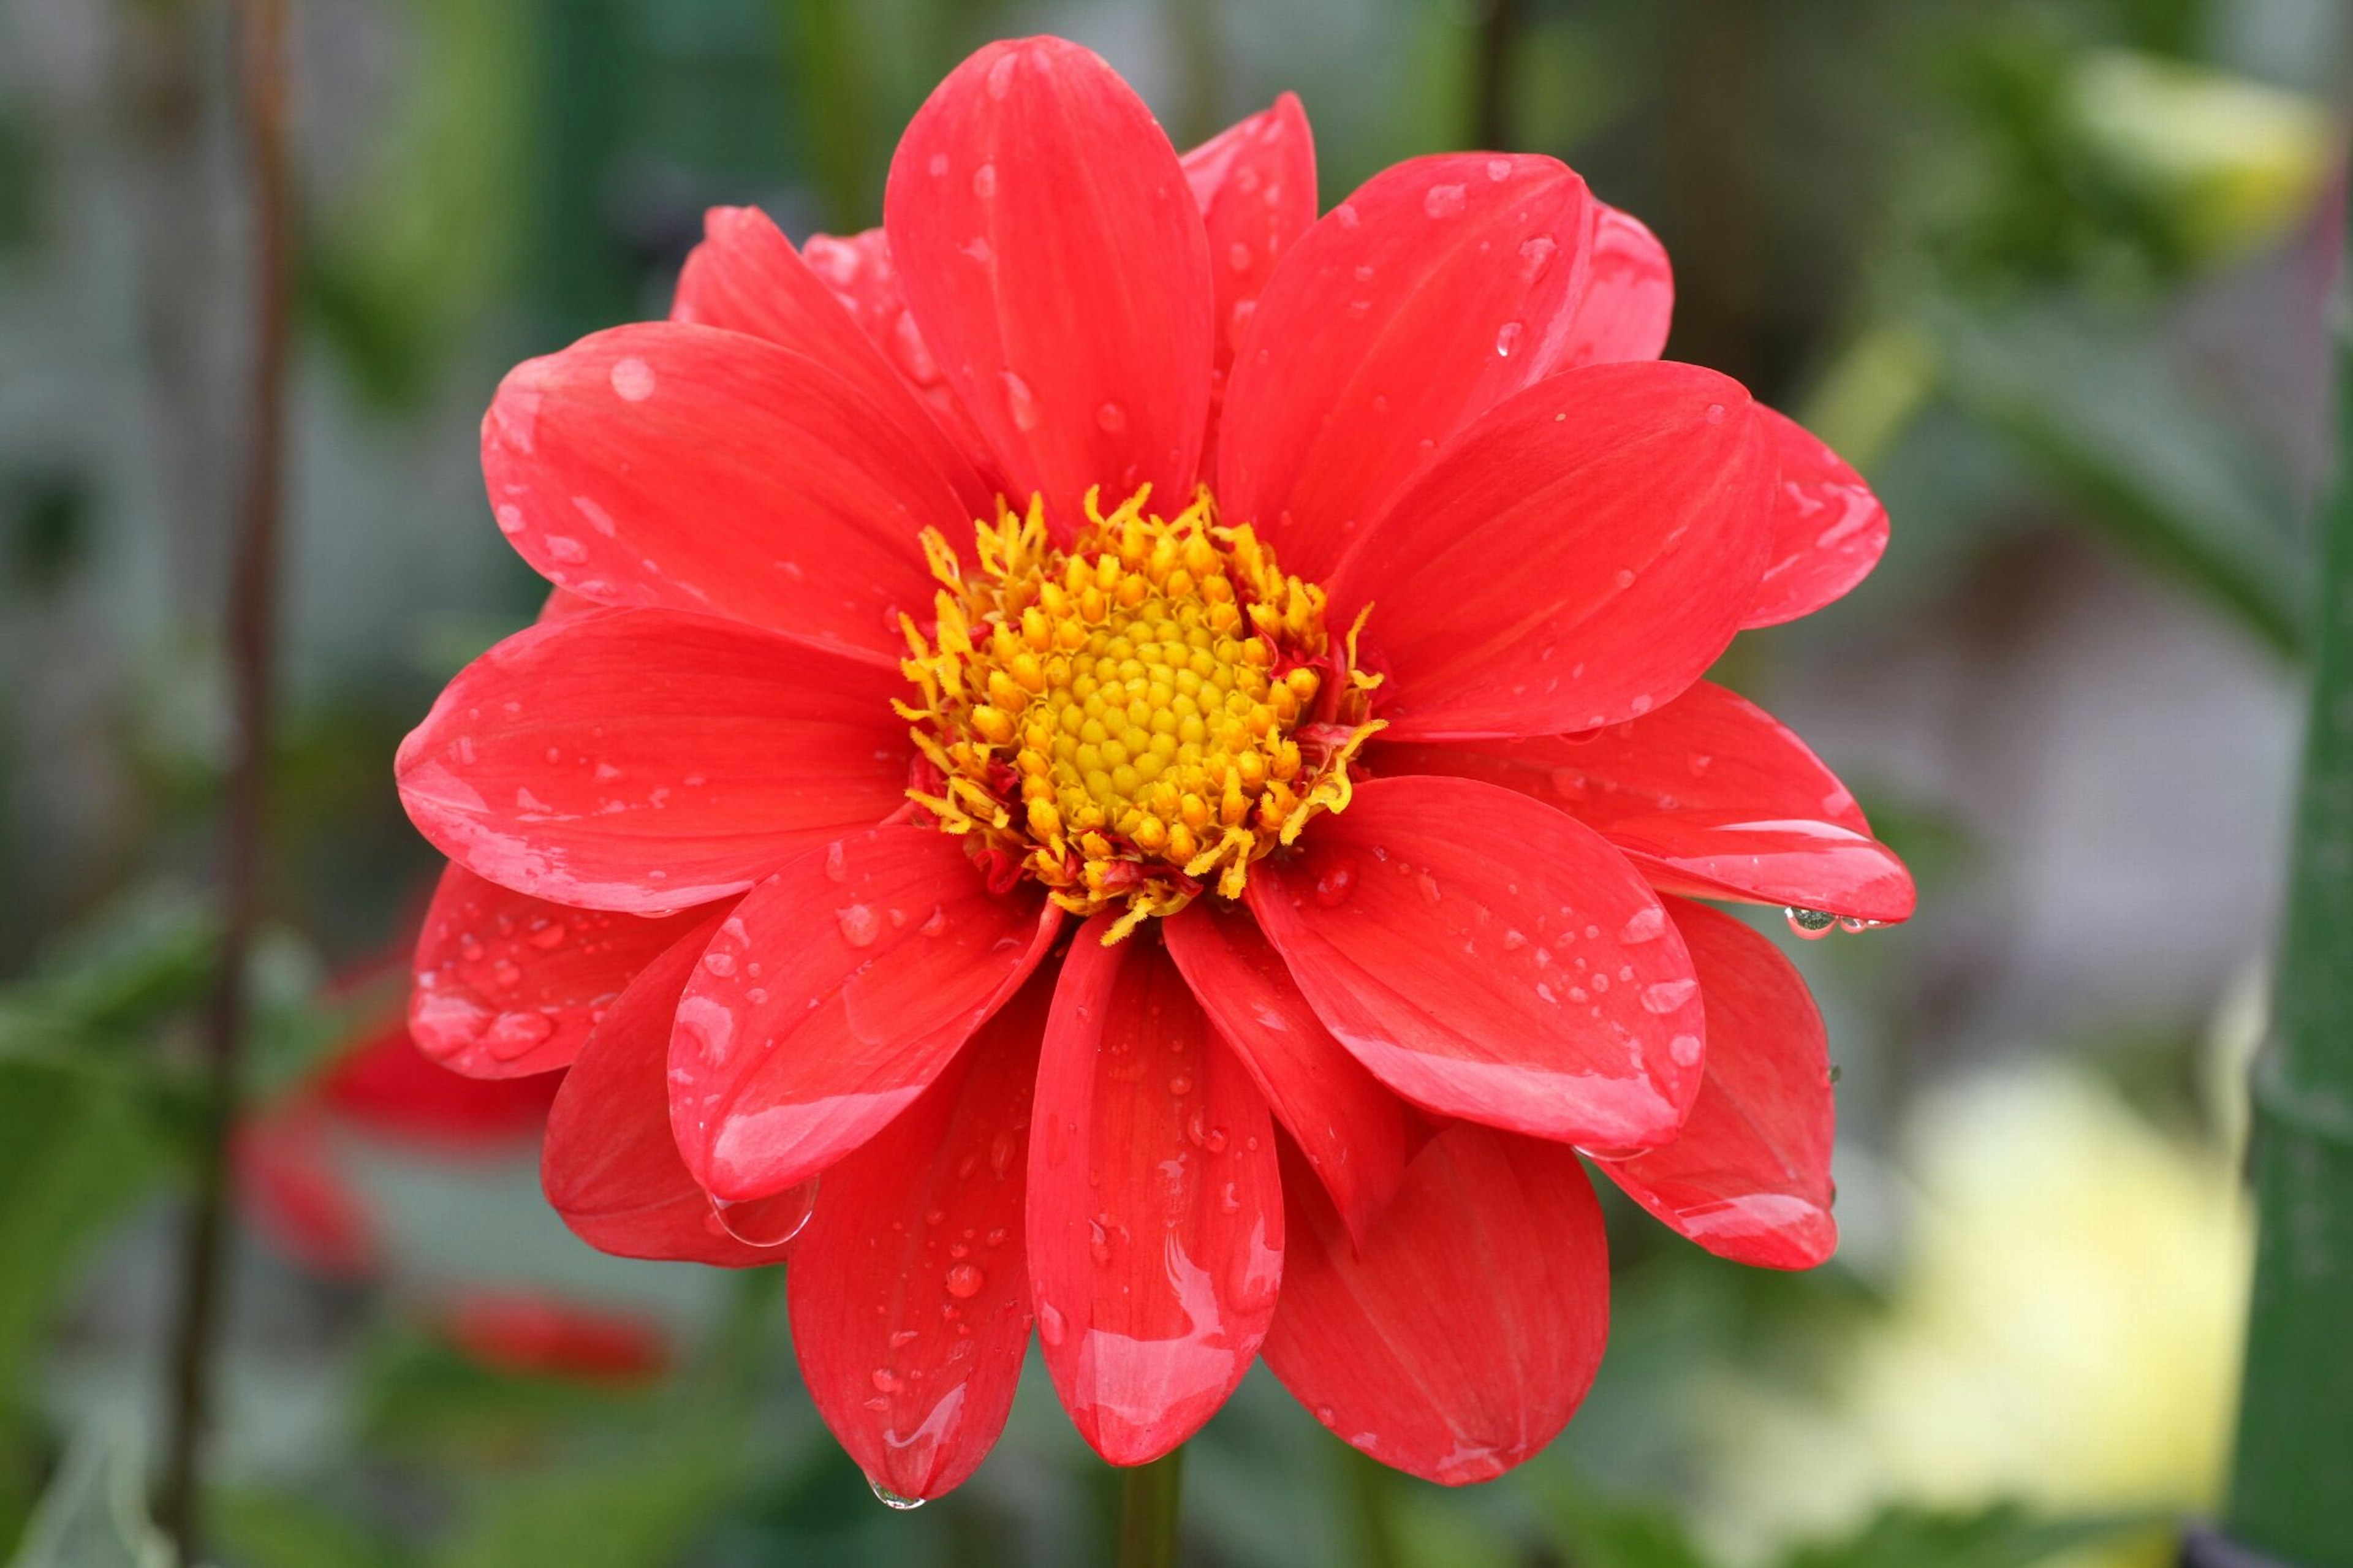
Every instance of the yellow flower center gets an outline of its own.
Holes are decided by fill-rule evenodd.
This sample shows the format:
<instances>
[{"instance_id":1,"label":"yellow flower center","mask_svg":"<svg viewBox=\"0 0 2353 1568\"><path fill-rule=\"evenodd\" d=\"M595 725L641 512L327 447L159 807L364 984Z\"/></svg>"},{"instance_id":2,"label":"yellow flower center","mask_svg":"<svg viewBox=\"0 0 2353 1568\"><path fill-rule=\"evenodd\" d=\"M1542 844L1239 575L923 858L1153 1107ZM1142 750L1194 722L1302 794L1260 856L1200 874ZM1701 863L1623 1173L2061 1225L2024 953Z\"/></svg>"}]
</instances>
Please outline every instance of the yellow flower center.
<instances>
[{"instance_id":1,"label":"yellow flower center","mask_svg":"<svg viewBox=\"0 0 2353 1568\"><path fill-rule=\"evenodd\" d=\"M1105 940L1117 941L1145 918L1172 914L1205 891L1239 898L1252 863L1296 837L1313 816L1348 805L1351 758L1381 723L1368 715L1377 678L1356 668L1356 630L1335 642L1326 635L1323 589L1286 574L1250 526L1221 527L1206 488L1173 519L1147 511L1148 486L1105 516L1090 492L1087 524L1067 551L1050 542L1040 501L976 524L976 572L934 530L923 541L940 589L931 637L904 621L911 655L902 667L921 696L898 704L930 769L909 795L946 832L965 837L999 882L1031 877L1061 906L1082 916L1124 906Z\"/></svg>"}]
</instances>

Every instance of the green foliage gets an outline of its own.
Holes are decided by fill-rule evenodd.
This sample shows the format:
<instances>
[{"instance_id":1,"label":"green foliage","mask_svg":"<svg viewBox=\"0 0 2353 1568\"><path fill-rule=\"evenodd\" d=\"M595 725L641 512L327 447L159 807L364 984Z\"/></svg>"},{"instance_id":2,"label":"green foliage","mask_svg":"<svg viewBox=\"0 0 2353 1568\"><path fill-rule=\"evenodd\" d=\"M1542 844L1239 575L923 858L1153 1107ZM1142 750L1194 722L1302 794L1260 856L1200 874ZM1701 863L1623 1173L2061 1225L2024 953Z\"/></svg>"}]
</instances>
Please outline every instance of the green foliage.
<instances>
[{"instance_id":1,"label":"green foliage","mask_svg":"<svg viewBox=\"0 0 2353 1568\"><path fill-rule=\"evenodd\" d=\"M2015 1504L1999 1504L1974 1510L1945 1511L1897 1506L1879 1513L1856 1533L1842 1540L1799 1547L1781 1561L1780 1568L2032 1568L2059 1555L2137 1531L2147 1532L2159 1522L2146 1516L2058 1520L2039 1518Z\"/></svg>"}]
</instances>

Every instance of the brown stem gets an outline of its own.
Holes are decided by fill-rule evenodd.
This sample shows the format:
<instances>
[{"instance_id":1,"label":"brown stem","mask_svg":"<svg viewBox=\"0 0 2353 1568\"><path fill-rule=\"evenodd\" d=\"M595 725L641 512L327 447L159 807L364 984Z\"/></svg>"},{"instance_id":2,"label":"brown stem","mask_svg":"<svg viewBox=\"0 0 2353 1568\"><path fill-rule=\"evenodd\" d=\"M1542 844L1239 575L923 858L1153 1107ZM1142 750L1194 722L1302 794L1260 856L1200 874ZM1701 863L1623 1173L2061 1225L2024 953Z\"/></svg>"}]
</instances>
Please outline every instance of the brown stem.
<instances>
[{"instance_id":1,"label":"brown stem","mask_svg":"<svg viewBox=\"0 0 2353 1568\"><path fill-rule=\"evenodd\" d=\"M240 115L254 237L253 341L244 480L227 600L227 639L233 689L235 735L221 847L223 922L216 975L206 1022L206 1079L194 1205L185 1235L182 1295L171 1370L169 1423L157 1518L183 1566L197 1561L203 1448L209 1415L211 1361L230 1229L228 1148L237 1110L248 1008L246 964L259 911L269 763L272 748L279 544L284 500L283 450L294 244L289 142L288 0L237 0Z\"/></svg>"}]
</instances>

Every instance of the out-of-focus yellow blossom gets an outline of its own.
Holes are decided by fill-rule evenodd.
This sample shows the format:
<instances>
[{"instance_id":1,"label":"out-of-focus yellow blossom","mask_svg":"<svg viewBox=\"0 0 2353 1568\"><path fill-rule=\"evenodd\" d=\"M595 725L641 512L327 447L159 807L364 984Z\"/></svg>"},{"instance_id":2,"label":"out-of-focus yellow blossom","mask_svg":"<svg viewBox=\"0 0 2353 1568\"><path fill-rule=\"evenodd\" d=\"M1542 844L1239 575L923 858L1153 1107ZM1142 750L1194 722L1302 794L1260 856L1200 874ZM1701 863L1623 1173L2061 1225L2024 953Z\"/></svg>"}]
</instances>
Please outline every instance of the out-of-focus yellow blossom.
<instances>
[{"instance_id":1,"label":"out-of-focus yellow blossom","mask_svg":"<svg viewBox=\"0 0 2353 1568\"><path fill-rule=\"evenodd\" d=\"M2094 1079L2062 1066L2017 1068L1923 1102L1905 1139L1919 1204L1886 1317L1836 1355L1826 1399L1807 1404L1755 1393L1733 1396L1734 1418L1718 1426L1725 1478L1715 1524L1728 1546L1751 1554L1777 1539L1839 1530L1894 1500L1959 1507L2011 1498L2055 1512L2207 1509L2217 1500L2227 1458L2252 1229L2229 1152L2162 1133ZM2163 1540L2145 1539L2070 1559L2083 1568L2156 1568L2169 1560Z\"/></svg>"},{"instance_id":2,"label":"out-of-focus yellow blossom","mask_svg":"<svg viewBox=\"0 0 2353 1568\"><path fill-rule=\"evenodd\" d=\"M2119 49L2090 54L2074 71L2068 96L2073 124L2106 172L2150 205L2192 262L2211 266L2261 249L2308 214L2334 156L2337 135L2327 110L2313 99L2202 67Z\"/></svg>"}]
</instances>

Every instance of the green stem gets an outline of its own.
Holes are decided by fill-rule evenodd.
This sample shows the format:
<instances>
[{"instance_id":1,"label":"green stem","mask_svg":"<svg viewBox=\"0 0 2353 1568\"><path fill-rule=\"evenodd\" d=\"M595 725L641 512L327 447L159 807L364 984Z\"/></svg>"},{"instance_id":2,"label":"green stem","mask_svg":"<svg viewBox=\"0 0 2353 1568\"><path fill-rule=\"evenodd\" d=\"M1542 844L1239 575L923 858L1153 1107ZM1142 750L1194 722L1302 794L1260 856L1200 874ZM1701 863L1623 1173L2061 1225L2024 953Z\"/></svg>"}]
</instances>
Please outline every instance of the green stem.
<instances>
[{"instance_id":1,"label":"green stem","mask_svg":"<svg viewBox=\"0 0 2353 1568\"><path fill-rule=\"evenodd\" d=\"M2313 1568L2353 1568L2353 1358L2346 1353L2347 1329L2353 1324L2353 330L2341 298L2338 323L2338 472L2335 496L2323 515L2321 598L2307 737L2271 1042L2255 1073L2256 1142L2253 1163L2260 1227L2228 1525L2240 1544Z\"/></svg>"},{"instance_id":2,"label":"green stem","mask_svg":"<svg viewBox=\"0 0 2353 1568\"><path fill-rule=\"evenodd\" d=\"M1177 1563L1183 1450L1181 1446L1157 1460L1124 1470L1121 1481L1121 1506L1117 1561L1119 1568L1174 1568Z\"/></svg>"}]
</instances>

